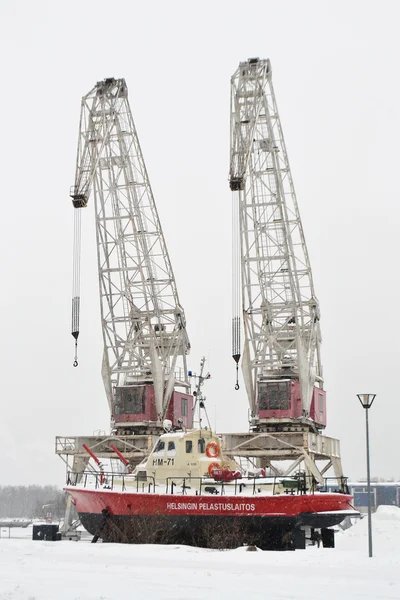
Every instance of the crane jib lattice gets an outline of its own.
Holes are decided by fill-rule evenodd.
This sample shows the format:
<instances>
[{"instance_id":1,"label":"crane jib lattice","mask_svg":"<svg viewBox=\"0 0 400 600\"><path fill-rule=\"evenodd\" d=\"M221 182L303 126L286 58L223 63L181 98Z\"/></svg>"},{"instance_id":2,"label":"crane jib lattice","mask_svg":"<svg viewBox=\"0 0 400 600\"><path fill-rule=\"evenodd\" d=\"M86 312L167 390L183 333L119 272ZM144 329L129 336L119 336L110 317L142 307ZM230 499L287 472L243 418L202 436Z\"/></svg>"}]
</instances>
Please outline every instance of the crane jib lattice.
<instances>
[{"instance_id":1,"label":"crane jib lattice","mask_svg":"<svg viewBox=\"0 0 400 600\"><path fill-rule=\"evenodd\" d=\"M72 319L72 331L76 345L79 334L81 209L86 207L92 194L94 201L104 354L102 373L110 408L115 409L115 390L126 387L151 385L154 392L158 420L163 418L176 385L185 391L189 389L186 364L186 356L190 349L184 312L180 304L172 269L128 100L128 90L124 79L109 78L100 82L82 99L75 182L70 193L75 211ZM130 397L134 411L138 400L133 391Z\"/></svg>"},{"instance_id":2,"label":"crane jib lattice","mask_svg":"<svg viewBox=\"0 0 400 600\"><path fill-rule=\"evenodd\" d=\"M320 350L319 306L315 295L310 265L272 82L272 68L269 60L251 59L240 64L231 80L231 123L230 184L233 200L233 356L237 364L241 356L243 374L252 414L259 412L266 382L284 379L299 383L303 415L309 417L314 387L322 389L323 383ZM242 329L244 334L243 345L241 339Z\"/></svg>"}]
</instances>

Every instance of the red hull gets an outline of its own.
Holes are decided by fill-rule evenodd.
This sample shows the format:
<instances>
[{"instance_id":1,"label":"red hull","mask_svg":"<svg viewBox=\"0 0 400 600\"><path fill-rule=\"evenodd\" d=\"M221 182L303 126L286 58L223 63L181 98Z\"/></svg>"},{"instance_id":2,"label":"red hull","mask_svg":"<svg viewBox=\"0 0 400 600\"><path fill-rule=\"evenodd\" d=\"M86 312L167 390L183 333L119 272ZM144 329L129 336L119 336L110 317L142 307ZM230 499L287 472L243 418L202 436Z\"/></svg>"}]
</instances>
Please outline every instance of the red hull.
<instances>
[{"instance_id":1,"label":"red hull","mask_svg":"<svg viewBox=\"0 0 400 600\"><path fill-rule=\"evenodd\" d=\"M244 496L182 495L120 492L101 489L93 490L70 487L66 490L71 494L83 526L95 537L108 542L182 544L212 548L233 548L246 544L274 550L289 549L284 541L290 535L297 540L294 547L305 547L305 529L310 528L327 528L340 523L347 514L355 512L351 505L352 496L336 493L263 496Z\"/></svg>"},{"instance_id":2,"label":"red hull","mask_svg":"<svg viewBox=\"0 0 400 600\"><path fill-rule=\"evenodd\" d=\"M337 493L290 495L258 496L224 496L214 497L209 495L195 496L164 494L155 494L120 492L104 490L92 490L69 487L65 489L72 495L78 513L101 514L105 508L111 515L125 516L136 515L193 515L226 516L293 517L305 513L309 514L344 511L350 512L354 510L351 504L352 496Z\"/></svg>"}]
</instances>

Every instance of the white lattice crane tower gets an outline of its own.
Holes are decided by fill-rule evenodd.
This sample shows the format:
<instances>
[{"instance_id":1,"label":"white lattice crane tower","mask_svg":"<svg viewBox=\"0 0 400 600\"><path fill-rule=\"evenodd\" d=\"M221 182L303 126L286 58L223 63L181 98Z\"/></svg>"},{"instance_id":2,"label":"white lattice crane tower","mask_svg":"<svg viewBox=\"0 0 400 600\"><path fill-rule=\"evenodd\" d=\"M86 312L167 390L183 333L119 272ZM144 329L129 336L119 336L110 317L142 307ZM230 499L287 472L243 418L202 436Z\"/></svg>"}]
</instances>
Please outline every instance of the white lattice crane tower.
<instances>
[{"instance_id":1,"label":"white lattice crane tower","mask_svg":"<svg viewBox=\"0 0 400 600\"><path fill-rule=\"evenodd\" d=\"M82 100L75 183L70 193L75 209L75 236L72 334L77 342L79 331L79 257L80 253L81 209L87 206L89 197L92 191L95 211L102 329L104 344L102 374L113 423L120 433L148 433L161 428L164 418L170 418L173 422L182 417L189 427L192 402L186 364L186 356L190 348L183 309L179 301L175 280L128 100L128 90L124 79L109 78L97 83Z\"/></svg>"},{"instance_id":2,"label":"white lattice crane tower","mask_svg":"<svg viewBox=\"0 0 400 600\"><path fill-rule=\"evenodd\" d=\"M326 404L320 356L320 312L314 289L311 270L271 77L272 73L270 60L251 59L240 64L231 81L231 130L230 183L234 204L234 244L236 248L234 270L233 355L237 363L242 355L242 370L251 411L251 425L254 430L288 430L301 424L316 431L326 425ZM244 331L243 351L240 338L242 327Z\"/></svg>"}]
</instances>

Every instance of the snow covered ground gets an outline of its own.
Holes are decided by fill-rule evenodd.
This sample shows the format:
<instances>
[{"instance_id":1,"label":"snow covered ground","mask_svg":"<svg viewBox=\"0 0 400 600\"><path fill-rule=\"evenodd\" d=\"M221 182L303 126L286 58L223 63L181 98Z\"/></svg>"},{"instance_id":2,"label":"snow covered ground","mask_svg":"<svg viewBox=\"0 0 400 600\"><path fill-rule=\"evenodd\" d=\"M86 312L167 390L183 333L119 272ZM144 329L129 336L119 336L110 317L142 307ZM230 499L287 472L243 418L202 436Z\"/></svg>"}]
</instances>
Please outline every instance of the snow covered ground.
<instances>
[{"instance_id":1,"label":"snow covered ground","mask_svg":"<svg viewBox=\"0 0 400 600\"><path fill-rule=\"evenodd\" d=\"M326 549L311 547L304 551L288 552L249 552L244 548L224 552L179 546L123 545L81 542L42 542L16 536L16 529L0 539L0 600L80 600L167 599L248 600L256 598L295 600L318 598L325 600L400 599L400 509L393 507L380 507L373 517L374 558L368 558L367 523L366 517L346 531L336 533L336 549ZM21 531L21 536L29 536L31 528Z\"/></svg>"}]
</instances>

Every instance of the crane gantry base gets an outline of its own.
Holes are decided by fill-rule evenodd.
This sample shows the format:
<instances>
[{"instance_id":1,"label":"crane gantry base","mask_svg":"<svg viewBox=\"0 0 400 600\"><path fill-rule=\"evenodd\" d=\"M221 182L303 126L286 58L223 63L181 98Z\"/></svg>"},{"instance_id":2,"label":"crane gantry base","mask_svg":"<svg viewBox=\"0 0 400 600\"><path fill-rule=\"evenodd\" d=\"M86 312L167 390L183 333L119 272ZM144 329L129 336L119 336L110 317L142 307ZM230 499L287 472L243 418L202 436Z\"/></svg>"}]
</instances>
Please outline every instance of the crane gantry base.
<instances>
[{"instance_id":1,"label":"crane gantry base","mask_svg":"<svg viewBox=\"0 0 400 600\"><path fill-rule=\"evenodd\" d=\"M63 458L68 470L78 474L84 471L90 458L84 446L87 446L99 459L112 458L118 459L117 455L110 447L111 444L134 466L147 457L159 435L117 435L108 435L78 436L57 436L56 440L55 453Z\"/></svg>"},{"instance_id":2,"label":"crane gantry base","mask_svg":"<svg viewBox=\"0 0 400 600\"><path fill-rule=\"evenodd\" d=\"M233 458L244 458L259 464L260 466L269 468L276 475L288 475L301 468L314 477L318 482L323 483L324 476L331 467L338 480L343 478L340 451L340 444L339 440L306 430L301 431L279 431L240 433L230 433L222 435L224 454Z\"/></svg>"},{"instance_id":3,"label":"crane gantry base","mask_svg":"<svg viewBox=\"0 0 400 600\"><path fill-rule=\"evenodd\" d=\"M111 444L127 459L132 467L139 463L148 456L159 435L97 435L95 436L57 436L55 442L55 453L60 456L66 465L67 473L67 480L70 481L72 472L75 483L79 483L89 463L90 457L85 447L95 454L98 459L118 458L117 454L110 448ZM64 522L60 530L63 539L76 539L76 528L81 524L71 501L72 497L67 493L66 502L66 508Z\"/></svg>"}]
</instances>

